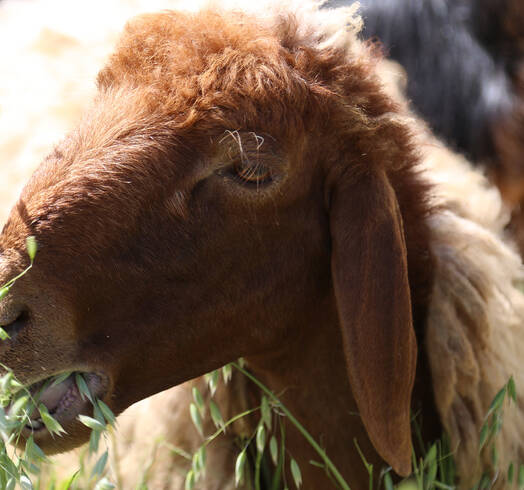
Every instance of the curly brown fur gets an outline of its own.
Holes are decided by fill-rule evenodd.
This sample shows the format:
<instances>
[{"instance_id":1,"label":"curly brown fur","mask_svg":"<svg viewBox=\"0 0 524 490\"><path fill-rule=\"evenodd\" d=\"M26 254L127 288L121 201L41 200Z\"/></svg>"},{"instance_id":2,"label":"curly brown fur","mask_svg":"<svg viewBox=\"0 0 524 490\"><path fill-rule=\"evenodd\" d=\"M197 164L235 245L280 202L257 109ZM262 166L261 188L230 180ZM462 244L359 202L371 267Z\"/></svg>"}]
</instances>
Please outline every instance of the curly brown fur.
<instances>
[{"instance_id":1,"label":"curly brown fur","mask_svg":"<svg viewBox=\"0 0 524 490\"><path fill-rule=\"evenodd\" d=\"M324 446L352 487L366 486L367 475L352 441L356 438L367 459L377 467L387 462L401 475L409 474L411 457L410 408L421 408L430 427L440 429L436 410L448 428L448 411L432 398L429 371L439 373L425 335L430 320L446 334L457 328L433 315L437 273L445 269L445 255L438 253L440 207L433 207L434 191L420 164L418 125L385 91L375 65L381 60L373 48L362 44L338 12L323 17L315 6L276 7L270 16L207 8L196 14L168 12L140 17L129 23L114 55L98 77L99 93L81 123L42 164L25 188L0 237L0 279L8 278L25 265L24 238L34 233L40 246L34 269L15 285L7 302L0 304L0 322L9 330L22 312L29 319L12 339L0 347L0 358L28 383L65 370L103 372L109 382L103 398L117 413L138 400L200 375L238 357L245 357L254 373L271 388ZM316 456L286 421L287 447L302 467L305 481L312 489L325 486L325 473L307 463ZM34 438L47 451L60 451L86 439L77 422L67 422L68 438L52 440L44 431ZM269 178L251 179L262 165ZM246 164L252 174L239 171ZM473 265L464 274L476 274Z\"/></svg>"}]
</instances>

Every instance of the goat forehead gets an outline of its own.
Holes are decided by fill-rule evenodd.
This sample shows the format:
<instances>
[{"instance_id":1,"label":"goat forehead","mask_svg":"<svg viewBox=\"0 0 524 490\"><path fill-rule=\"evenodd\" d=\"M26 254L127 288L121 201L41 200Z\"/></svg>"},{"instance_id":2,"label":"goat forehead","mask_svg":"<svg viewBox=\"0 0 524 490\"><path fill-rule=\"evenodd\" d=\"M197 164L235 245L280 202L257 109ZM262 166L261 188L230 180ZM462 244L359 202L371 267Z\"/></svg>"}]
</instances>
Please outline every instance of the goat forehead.
<instances>
[{"instance_id":1,"label":"goat forehead","mask_svg":"<svg viewBox=\"0 0 524 490\"><path fill-rule=\"evenodd\" d=\"M44 203L44 208L56 207L82 197L93 197L105 188L124 192L129 184L154 177L163 182L174 175L165 175L166 171L182 174L183 164L208 148L210 139L226 130L250 126L262 131L270 128L280 133L283 119L289 127L290 118L281 116L286 109L300 119L298 94L306 94L293 88L293 82L305 83L297 78L291 81L289 69L280 53L280 43L270 32L250 22L243 22L241 14L235 21L207 12L189 18L181 13L167 13L142 16L130 24L109 64L99 75L99 93L93 106L78 128L42 166L30 183L25 194L27 201ZM265 104L264 116L255 109L258 102ZM49 208L33 214L49 214ZM176 158L177 165L164 165Z\"/></svg>"},{"instance_id":2,"label":"goat forehead","mask_svg":"<svg viewBox=\"0 0 524 490\"><path fill-rule=\"evenodd\" d=\"M237 63L239 70L247 58L254 56L267 59L277 56L279 47L277 40L271 32L255 24L252 19L248 19L240 14L214 12L209 11L196 14L187 14L176 12L143 15L129 22L108 65L100 74L99 81L102 86L131 80L135 83L142 85L155 86L159 92L168 94L172 91L173 83L181 85L189 91L196 75L202 85L217 78L217 73L204 73L210 68L220 68L220 65Z\"/></svg>"},{"instance_id":3,"label":"goat forehead","mask_svg":"<svg viewBox=\"0 0 524 490\"><path fill-rule=\"evenodd\" d=\"M252 104L264 104L270 108L277 108L279 104L298 106L304 103L299 98L308 98L304 76L291 68L293 61L288 49L284 49L282 45L284 34L259 24L255 19L236 12L205 11L198 14L186 14L171 12L141 16L130 22L107 66L98 75L98 85L101 93L119 87L141 91L142 106L148 105L149 109L172 114L177 118L179 124L192 124L201 109L218 108L226 110L246 110L239 106L239 100L251 99ZM292 44L293 34L286 36L286 42ZM291 23L282 22L292 31Z\"/></svg>"},{"instance_id":4,"label":"goat forehead","mask_svg":"<svg viewBox=\"0 0 524 490\"><path fill-rule=\"evenodd\" d=\"M305 77L290 67L297 61L289 58L293 27L290 20L282 32L257 23L254 19L241 14L208 11L190 16L178 13L166 13L142 16L130 23L109 63L99 74L99 94L93 107L76 132L67 138L60 156L44 163L44 171L37 172L22 197L22 202L30 211L22 218L26 224L39 221L50 222L62 209L86 202L96 202L98 197L111 195L114 200L127 196L134 176L138 185L154 174L159 182L166 182L166 154L183 148L184 157L170 170L183 168L179 163L196 154L186 150L204 139L178 140L174 146L174 131L189 131L200 123L207 128L264 130L269 127L284 137L294 120L301 124L311 94ZM128 200L129 205L140 205L139 199ZM282 46L282 38L286 38L286 50ZM164 161L163 167L153 164Z\"/></svg>"}]
</instances>

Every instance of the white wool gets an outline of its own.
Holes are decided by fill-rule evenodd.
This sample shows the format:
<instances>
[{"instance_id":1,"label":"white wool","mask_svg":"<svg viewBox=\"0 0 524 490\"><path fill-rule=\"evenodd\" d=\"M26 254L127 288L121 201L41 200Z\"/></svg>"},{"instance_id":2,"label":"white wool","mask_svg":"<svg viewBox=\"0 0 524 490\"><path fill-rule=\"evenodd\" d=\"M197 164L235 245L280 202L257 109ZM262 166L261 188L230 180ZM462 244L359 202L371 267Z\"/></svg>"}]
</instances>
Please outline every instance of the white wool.
<instances>
[{"instance_id":1,"label":"white wool","mask_svg":"<svg viewBox=\"0 0 524 490\"><path fill-rule=\"evenodd\" d=\"M510 216L497 188L490 184L481 171L473 168L465 158L450 151L431 134L424 123L411 117L419 130L417 138L422 158L422 170L425 178L433 184L432 202L439 210L428 220L432 231L431 246L435 260L436 274L426 331L426 350L429 360L437 409L450 438L461 481L461 488L468 489L478 482L483 471L491 466L490 446L485 450L481 460L478 455L480 430L494 397L513 375L518 391L524 384L524 266L514 244L504 233ZM506 489L511 487L505 480L505 471L511 462L515 464L524 462L524 395L521 388L517 405L505 405L502 432L495 438L501 471L494 488ZM407 110L407 105L401 94L405 81L403 71L395 63L383 62L380 71L387 91Z\"/></svg>"},{"instance_id":2,"label":"white wool","mask_svg":"<svg viewBox=\"0 0 524 490\"><path fill-rule=\"evenodd\" d=\"M513 373L519 387L524 387L524 364L521 360L524 349L524 299L517 285L524 277L521 259L502 238L508 215L495 188L463 158L455 155L427 134L422 123L417 122L421 130L420 143L424 153L424 173L435 184L433 199L447 209L435 214L430 221L433 234L432 249L437 261L437 276L432 298L427 335L427 348L439 412L457 450L456 456L465 484L475 479L480 469L475 465L480 425L493 396ZM169 8L181 8L194 11L205 6L224 6L241 9L259 16L260 22L272 25L288 12L293 12L300 26L299 35L306 44L360 49L354 40L361 25L354 6L331 11L318 9L321 1L241 0L93 0L89 2L73 2L65 0L2 0L0 4L0 47L2 56L0 83L0 222L4 220L22 185L39 162L75 123L95 90L95 76L110 52L125 22L135 14ZM132 406L121 418L116 453L129 475L122 488L133 488L155 454L159 460L148 469L159 482L170 478L170 488L182 488L187 462L173 458L165 443L157 439L164 434L174 445L180 442L188 450L194 449L198 437L184 417L189 402L191 385L185 384ZM497 441L502 462L523 460L524 422L522 388L518 407L506 407L503 430ZM234 453L213 453L224 478L215 488L233 488L232 476L226 468L232 468ZM395 69L390 66L383 75L386 89L399 92L397 84L390 83Z\"/></svg>"},{"instance_id":3,"label":"white wool","mask_svg":"<svg viewBox=\"0 0 524 490\"><path fill-rule=\"evenodd\" d=\"M433 140L425 149L424 165L428 170L429 178L435 185L436 200L444 204L460 216L475 222L502 236L510 218L510 212L504 203L497 188L493 186L481 172L472 168L470 163L463 156L453 153L440 142Z\"/></svg>"},{"instance_id":4,"label":"white wool","mask_svg":"<svg viewBox=\"0 0 524 490\"><path fill-rule=\"evenodd\" d=\"M495 395L513 374L520 391L517 405L505 405L503 430L496 440L499 456L499 468L506 469L510 462L521 462L524 455L524 406L522 392L524 373L522 362L522 350L524 346L524 298L516 284L522 284L523 272L520 257L489 230L452 212L442 212L431 219L433 234L432 249L437 261L435 286L433 291L427 328L426 348L430 362L437 407L444 425L451 437L452 447L456 449L455 457L464 488L469 488L477 481L483 469L478 463L479 434L490 405ZM490 456L489 449L484 455L484 464L489 468ZM502 474L497 488L507 488Z\"/></svg>"},{"instance_id":5,"label":"white wool","mask_svg":"<svg viewBox=\"0 0 524 490\"><path fill-rule=\"evenodd\" d=\"M496 393L504 386L513 374L517 387L524 386L524 365L521 360L524 344L524 299L523 290L524 270L521 259L512 244L500 239L510 216L503 205L499 193L479 172L475 172L462 158L437 145L425 149L428 156L424 161L428 178L435 183L435 201L449 209L435 214L430 220L432 232L432 251L436 259L436 275L427 328L426 348L430 362L437 407L444 425L450 435L463 488L470 488L479 478L483 470L491 464L490 447L483 455L484 466L479 465L478 452L479 437L484 418ZM499 468L507 469L510 463L522 462L524 455L524 398L520 387L518 405L505 406L503 429L496 439L499 457ZM503 475L499 475L497 488L509 488Z\"/></svg>"}]
</instances>

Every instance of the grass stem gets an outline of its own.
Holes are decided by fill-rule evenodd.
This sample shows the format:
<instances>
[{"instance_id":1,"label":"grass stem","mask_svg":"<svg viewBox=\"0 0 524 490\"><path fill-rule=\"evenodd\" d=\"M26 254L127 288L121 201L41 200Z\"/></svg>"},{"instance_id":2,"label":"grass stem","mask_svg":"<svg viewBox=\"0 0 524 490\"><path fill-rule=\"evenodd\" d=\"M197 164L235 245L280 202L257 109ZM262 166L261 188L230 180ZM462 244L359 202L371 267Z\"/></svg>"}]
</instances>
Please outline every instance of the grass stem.
<instances>
[{"instance_id":1,"label":"grass stem","mask_svg":"<svg viewBox=\"0 0 524 490\"><path fill-rule=\"evenodd\" d=\"M237 362L231 362L232 365L260 388L270 399L274 401L290 421L294 425L322 459L336 481L343 490L349 490L351 489L327 454L319 445L311 435L300 422L296 419L275 394L249 372L241 367Z\"/></svg>"}]
</instances>

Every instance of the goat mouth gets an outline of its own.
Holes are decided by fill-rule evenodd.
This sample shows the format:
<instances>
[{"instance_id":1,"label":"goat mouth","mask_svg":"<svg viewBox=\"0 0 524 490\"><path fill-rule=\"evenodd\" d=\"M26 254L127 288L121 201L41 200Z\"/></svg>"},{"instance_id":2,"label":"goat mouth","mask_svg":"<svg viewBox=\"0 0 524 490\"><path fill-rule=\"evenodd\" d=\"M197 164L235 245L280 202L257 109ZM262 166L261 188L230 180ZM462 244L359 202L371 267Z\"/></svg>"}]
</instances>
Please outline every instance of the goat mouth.
<instances>
[{"instance_id":1,"label":"goat mouth","mask_svg":"<svg viewBox=\"0 0 524 490\"><path fill-rule=\"evenodd\" d=\"M29 392L37 405L43 404L51 416L67 431L68 426L75 422L79 415L92 413L92 403L79 389L77 382L77 375L80 374L84 379L93 400L102 399L108 391L108 377L101 373L89 372L73 372L60 382L56 383L56 376L49 377L28 387ZM35 408L32 412L22 432L25 437L32 434L36 437L41 436L48 432L39 410Z\"/></svg>"}]
</instances>

